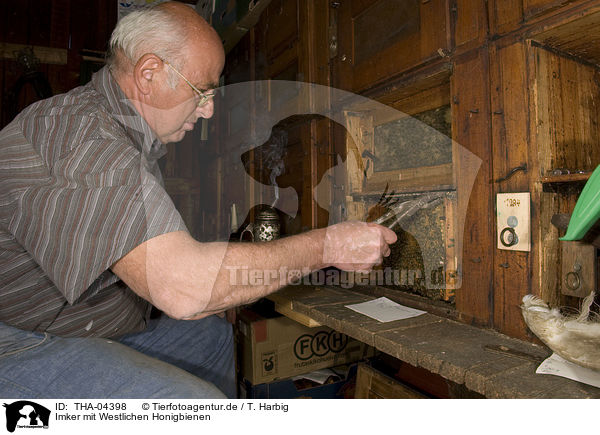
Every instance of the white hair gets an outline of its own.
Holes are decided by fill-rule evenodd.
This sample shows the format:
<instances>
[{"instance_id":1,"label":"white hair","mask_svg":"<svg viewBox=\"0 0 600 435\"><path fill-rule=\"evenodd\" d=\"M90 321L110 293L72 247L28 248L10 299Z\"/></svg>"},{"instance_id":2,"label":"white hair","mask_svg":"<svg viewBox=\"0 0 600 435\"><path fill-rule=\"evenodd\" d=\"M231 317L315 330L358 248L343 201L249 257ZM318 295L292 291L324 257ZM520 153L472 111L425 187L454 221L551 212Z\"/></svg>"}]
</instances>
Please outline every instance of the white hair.
<instances>
[{"instance_id":1,"label":"white hair","mask_svg":"<svg viewBox=\"0 0 600 435\"><path fill-rule=\"evenodd\" d=\"M129 13L119 21L112 34L109 44L109 55L107 62L111 69L120 67L116 54L121 52L134 66L144 54L154 53L164 61L167 61L179 70L183 67L184 57L182 52L186 39L186 33L183 25L176 20L171 14L157 7L150 7ZM168 77L169 86L175 88L180 78L169 68Z\"/></svg>"}]
</instances>

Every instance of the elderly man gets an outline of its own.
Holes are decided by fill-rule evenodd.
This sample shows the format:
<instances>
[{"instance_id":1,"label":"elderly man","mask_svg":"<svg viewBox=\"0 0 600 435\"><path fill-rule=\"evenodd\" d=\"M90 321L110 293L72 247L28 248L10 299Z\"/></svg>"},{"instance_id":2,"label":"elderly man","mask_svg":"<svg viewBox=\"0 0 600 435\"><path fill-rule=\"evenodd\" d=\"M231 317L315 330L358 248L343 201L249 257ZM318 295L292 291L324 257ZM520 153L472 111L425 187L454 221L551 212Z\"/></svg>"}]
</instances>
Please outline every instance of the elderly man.
<instances>
[{"instance_id":1,"label":"elderly man","mask_svg":"<svg viewBox=\"0 0 600 435\"><path fill-rule=\"evenodd\" d=\"M395 234L386 228L366 223L345 223L264 244L199 243L191 237L160 182L156 160L166 152L163 144L180 141L199 119L213 116L212 90L216 87L225 61L221 42L214 30L188 6L173 2L129 15L120 21L112 36L110 64L95 75L90 84L30 106L0 133L0 397L197 398L236 397L231 326L215 313L259 299L286 284L286 269L313 270L333 265L345 270L368 270L390 252L388 244L395 241ZM231 273L242 268L283 272L275 279L256 285L231 285ZM152 305L166 315L150 319Z\"/></svg>"}]
</instances>

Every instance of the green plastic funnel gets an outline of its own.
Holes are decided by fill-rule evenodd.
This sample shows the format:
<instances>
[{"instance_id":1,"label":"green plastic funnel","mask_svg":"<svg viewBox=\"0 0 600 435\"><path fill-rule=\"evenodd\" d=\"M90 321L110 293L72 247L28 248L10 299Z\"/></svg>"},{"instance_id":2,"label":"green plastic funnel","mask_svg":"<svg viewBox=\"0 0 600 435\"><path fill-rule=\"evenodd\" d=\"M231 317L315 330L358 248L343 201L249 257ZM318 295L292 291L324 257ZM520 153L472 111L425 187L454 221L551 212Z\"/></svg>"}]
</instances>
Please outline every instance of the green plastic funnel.
<instances>
[{"instance_id":1,"label":"green plastic funnel","mask_svg":"<svg viewBox=\"0 0 600 435\"><path fill-rule=\"evenodd\" d=\"M558 240L567 241L581 240L588 231L600 217L600 165L594 171L584 187L578 199L569 222L566 234Z\"/></svg>"}]
</instances>

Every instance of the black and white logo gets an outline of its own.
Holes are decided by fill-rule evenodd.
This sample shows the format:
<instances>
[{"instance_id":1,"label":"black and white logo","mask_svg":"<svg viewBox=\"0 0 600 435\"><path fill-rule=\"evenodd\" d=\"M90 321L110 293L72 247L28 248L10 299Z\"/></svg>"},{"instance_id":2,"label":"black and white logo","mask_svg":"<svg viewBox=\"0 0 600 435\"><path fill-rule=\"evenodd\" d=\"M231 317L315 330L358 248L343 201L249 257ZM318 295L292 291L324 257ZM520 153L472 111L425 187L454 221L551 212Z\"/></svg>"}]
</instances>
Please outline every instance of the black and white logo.
<instances>
[{"instance_id":1,"label":"black and white logo","mask_svg":"<svg viewBox=\"0 0 600 435\"><path fill-rule=\"evenodd\" d=\"M330 352L338 353L345 349L348 342L348 338L347 336L336 331L319 331L313 335L309 334L300 335L294 345L294 353L296 357L301 360L308 360L314 356L321 357Z\"/></svg>"},{"instance_id":2,"label":"black and white logo","mask_svg":"<svg viewBox=\"0 0 600 435\"><path fill-rule=\"evenodd\" d=\"M48 409L34 402L22 400L8 404L4 404L6 416L6 429L12 433L18 428L20 429L24 428L28 429L33 428L48 428L50 415L51 411Z\"/></svg>"},{"instance_id":3,"label":"black and white logo","mask_svg":"<svg viewBox=\"0 0 600 435\"><path fill-rule=\"evenodd\" d=\"M271 351L267 352L261 354L262 364L262 375L267 376L277 374L277 351Z\"/></svg>"}]
</instances>

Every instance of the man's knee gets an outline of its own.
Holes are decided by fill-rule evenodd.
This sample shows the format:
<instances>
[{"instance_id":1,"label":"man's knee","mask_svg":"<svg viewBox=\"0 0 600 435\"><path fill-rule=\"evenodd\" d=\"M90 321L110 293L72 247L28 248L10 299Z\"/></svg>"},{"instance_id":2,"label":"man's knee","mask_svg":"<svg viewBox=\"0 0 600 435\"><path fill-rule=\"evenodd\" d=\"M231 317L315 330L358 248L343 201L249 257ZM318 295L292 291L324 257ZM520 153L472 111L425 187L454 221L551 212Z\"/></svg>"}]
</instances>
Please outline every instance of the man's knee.
<instances>
[{"instance_id":1,"label":"man's knee","mask_svg":"<svg viewBox=\"0 0 600 435\"><path fill-rule=\"evenodd\" d=\"M113 359L123 365L119 374L119 380L114 384L117 388L110 397L137 398L210 399L227 398L216 386L187 372L173 365L140 353L122 344L102 339L97 339L102 345L110 347L111 351L119 355Z\"/></svg>"},{"instance_id":2,"label":"man's knee","mask_svg":"<svg viewBox=\"0 0 600 435\"><path fill-rule=\"evenodd\" d=\"M211 383L203 380L194 376L186 377L170 376L167 378L154 380L155 386L153 390L145 393L141 398L172 399L227 399L226 395Z\"/></svg>"}]
</instances>

